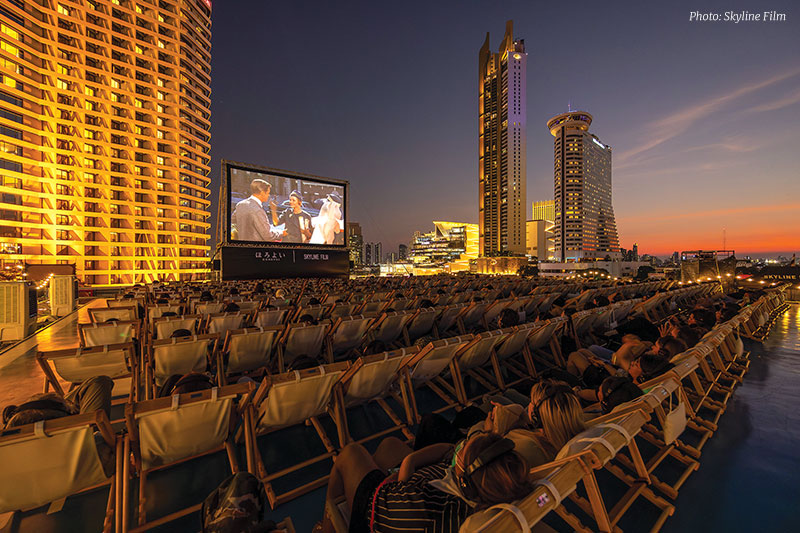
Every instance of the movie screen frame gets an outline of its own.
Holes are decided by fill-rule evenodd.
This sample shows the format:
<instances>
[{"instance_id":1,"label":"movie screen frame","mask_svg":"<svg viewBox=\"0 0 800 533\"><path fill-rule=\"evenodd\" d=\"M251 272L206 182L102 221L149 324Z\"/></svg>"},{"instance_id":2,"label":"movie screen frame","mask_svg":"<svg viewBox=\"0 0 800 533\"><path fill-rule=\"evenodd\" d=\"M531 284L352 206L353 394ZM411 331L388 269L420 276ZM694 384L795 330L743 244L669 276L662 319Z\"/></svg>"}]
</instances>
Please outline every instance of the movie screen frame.
<instances>
[{"instance_id":1,"label":"movie screen frame","mask_svg":"<svg viewBox=\"0 0 800 533\"><path fill-rule=\"evenodd\" d=\"M342 180L265 167L230 162L222 160L226 194L224 200L226 228L224 235L228 242L238 244L282 246L287 247L341 249L347 248L346 235L348 204L349 182ZM234 171L239 171L264 175L267 182L271 184L270 202L274 201L279 215L290 208L291 192L297 190L303 195L308 195L308 190L316 185L341 188L341 198L340 209L342 214L340 231L335 233L333 244L276 240L260 240L242 239L240 235L233 236L233 215L236 204L250 197L239 190L233 191ZM298 220L300 231L310 232L300 237L305 239L320 238L322 235L315 235L316 228L309 224L309 219L319 216L324 200L329 199L328 194L324 197L317 193L315 198L302 199L302 211L309 215L306 221ZM273 221L268 214L268 221L272 230ZM278 183L274 180L286 180ZM280 224L276 227L284 226Z\"/></svg>"}]
</instances>

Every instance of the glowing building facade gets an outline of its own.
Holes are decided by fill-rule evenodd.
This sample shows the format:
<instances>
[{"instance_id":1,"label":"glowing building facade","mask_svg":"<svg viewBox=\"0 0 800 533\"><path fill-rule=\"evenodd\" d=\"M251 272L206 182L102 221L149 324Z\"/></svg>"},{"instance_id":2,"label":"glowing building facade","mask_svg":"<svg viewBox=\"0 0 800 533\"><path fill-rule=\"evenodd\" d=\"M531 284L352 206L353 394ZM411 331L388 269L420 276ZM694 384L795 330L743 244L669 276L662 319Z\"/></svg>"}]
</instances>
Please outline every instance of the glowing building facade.
<instances>
[{"instance_id":1,"label":"glowing building facade","mask_svg":"<svg viewBox=\"0 0 800 533\"><path fill-rule=\"evenodd\" d=\"M524 255L526 250L525 224L526 180L526 55L524 40L513 40L513 21L508 21L498 54L490 52L489 33L479 53L479 245L481 256L493 256L511 254Z\"/></svg>"},{"instance_id":2,"label":"glowing building facade","mask_svg":"<svg viewBox=\"0 0 800 533\"><path fill-rule=\"evenodd\" d=\"M453 222L433 221L434 227L432 232L427 233L415 232L411 246L410 259L414 267L414 274L429 273L434 273L446 271L455 272L469 269L470 261L478 258L478 247L479 241L477 224Z\"/></svg>"},{"instance_id":3,"label":"glowing building facade","mask_svg":"<svg viewBox=\"0 0 800 533\"><path fill-rule=\"evenodd\" d=\"M5 264L75 264L77 276L90 285L114 285L155 280L186 280L204 276L208 271L210 112L211 0L7 0L0 7L0 229L0 259Z\"/></svg>"},{"instance_id":4,"label":"glowing building facade","mask_svg":"<svg viewBox=\"0 0 800 533\"><path fill-rule=\"evenodd\" d=\"M605 259L618 260L620 256L619 242L612 204L611 158L612 154L611 147L603 144L598 137L588 131L592 121L592 115L580 111L560 114L548 121L548 127L554 138L554 191L555 195L554 256L561 262Z\"/></svg>"}]
</instances>

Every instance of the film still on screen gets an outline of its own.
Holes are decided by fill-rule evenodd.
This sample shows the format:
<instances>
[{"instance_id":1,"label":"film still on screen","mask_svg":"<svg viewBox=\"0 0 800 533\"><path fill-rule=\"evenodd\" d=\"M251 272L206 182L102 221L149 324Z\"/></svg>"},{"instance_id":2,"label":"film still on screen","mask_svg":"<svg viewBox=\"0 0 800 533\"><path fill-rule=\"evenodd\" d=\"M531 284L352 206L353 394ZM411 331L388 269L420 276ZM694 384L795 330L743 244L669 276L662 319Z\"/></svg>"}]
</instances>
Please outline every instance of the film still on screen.
<instances>
[{"instance_id":1,"label":"film still on screen","mask_svg":"<svg viewBox=\"0 0 800 533\"><path fill-rule=\"evenodd\" d=\"M315 245L344 245L345 205L344 201L345 189L343 185L303 178L281 175L231 167L229 172L230 210L230 241L273 242Z\"/></svg>"}]
</instances>

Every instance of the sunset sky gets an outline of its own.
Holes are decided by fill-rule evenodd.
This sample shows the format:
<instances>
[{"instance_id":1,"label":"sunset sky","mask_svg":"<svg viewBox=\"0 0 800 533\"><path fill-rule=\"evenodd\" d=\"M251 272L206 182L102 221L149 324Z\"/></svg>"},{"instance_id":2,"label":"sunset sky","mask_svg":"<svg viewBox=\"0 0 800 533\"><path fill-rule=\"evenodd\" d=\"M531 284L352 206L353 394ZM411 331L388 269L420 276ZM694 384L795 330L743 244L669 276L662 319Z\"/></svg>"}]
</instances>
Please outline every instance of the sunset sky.
<instances>
[{"instance_id":1,"label":"sunset sky","mask_svg":"<svg viewBox=\"0 0 800 533\"><path fill-rule=\"evenodd\" d=\"M613 148L613 200L622 247L638 243L640 252L666 256L675 250L722 249L724 231L727 247L738 254L776 255L800 250L800 6L795 2L703 2L702 12L785 12L785 22L689 22L689 15L699 2L576 2L560 5L532 1L272 2L238 0L213 4L213 188L218 186L220 158L350 180L350 220L360 222L367 241L383 241L385 253L409 242L415 230L430 231L433 220L477 222L478 156L478 51L488 31L496 51L507 19L514 19L516 37L525 40L527 52L528 216L531 201L553 198L553 144L546 121L571 106L594 115L591 131Z\"/></svg>"}]
</instances>

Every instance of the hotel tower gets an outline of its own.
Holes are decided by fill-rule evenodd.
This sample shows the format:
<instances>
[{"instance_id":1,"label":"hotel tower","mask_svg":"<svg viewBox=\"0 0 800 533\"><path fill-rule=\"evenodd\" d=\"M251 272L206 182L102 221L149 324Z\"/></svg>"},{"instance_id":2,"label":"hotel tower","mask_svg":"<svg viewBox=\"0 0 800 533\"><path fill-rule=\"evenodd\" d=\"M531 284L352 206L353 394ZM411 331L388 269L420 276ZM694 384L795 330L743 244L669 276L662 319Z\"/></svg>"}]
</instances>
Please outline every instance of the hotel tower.
<instances>
[{"instance_id":1,"label":"hotel tower","mask_svg":"<svg viewBox=\"0 0 800 533\"><path fill-rule=\"evenodd\" d=\"M603 144L597 136L588 131L592 121L592 115L579 111L561 114L549 120L547 125L554 138L554 190L555 196L554 254L559 262L604 259L607 255L612 259L620 259L619 242L612 205L611 159L612 152L611 147Z\"/></svg>"},{"instance_id":2,"label":"hotel tower","mask_svg":"<svg viewBox=\"0 0 800 533\"><path fill-rule=\"evenodd\" d=\"M490 52L489 33L479 53L479 247L481 256L514 255L524 255L526 251L526 100L526 59L524 40L513 40L513 22L509 20L498 53Z\"/></svg>"},{"instance_id":3,"label":"hotel tower","mask_svg":"<svg viewBox=\"0 0 800 533\"><path fill-rule=\"evenodd\" d=\"M88 284L110 285L161 280L188 280L207 272L209 213L211 0L4 0L0 6L0 258L1 267L29 264L75 264L77 276Z\"/></svg>"}]
</instances>

